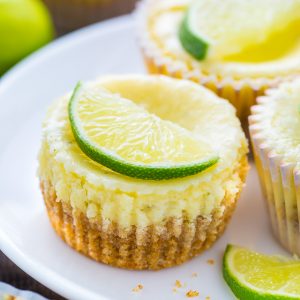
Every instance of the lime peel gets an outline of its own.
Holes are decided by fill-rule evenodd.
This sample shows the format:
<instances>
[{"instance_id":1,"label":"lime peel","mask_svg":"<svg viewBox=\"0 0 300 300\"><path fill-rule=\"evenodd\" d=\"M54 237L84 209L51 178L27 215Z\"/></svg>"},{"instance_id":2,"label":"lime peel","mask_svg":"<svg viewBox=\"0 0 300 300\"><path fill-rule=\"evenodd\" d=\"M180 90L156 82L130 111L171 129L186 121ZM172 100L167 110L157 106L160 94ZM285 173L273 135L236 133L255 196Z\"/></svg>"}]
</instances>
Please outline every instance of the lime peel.
<instances>
[{"instance_id":1,"label":"lime peel","mask_svg":"<svg viewBox=\"0 0 300 300\"><path fill-rule=\"evenodd\" d=\"M188 22L188 16L186 16L180 26L179 33L179 38L182 45L185 50L197 60L201 60L205 59L207 51L208 51L208 43L198 37L190 28Z\"/></svg>"},{"instance_id":2,"label":"lime peel","mask_svg":"<svg viewBox=\"0 0 300 300\"><path fill-rule=\"evenodd\" d=\"M43 1L39 0L22 0L6 1L0 0L0 75L5 72L16 63L23 58L52 40L55 34L55 32L51 17Z\"/></svg>"},{"instance_id":3,"label":"lime peel","mask_svg":"<svg viewBox=\"0 0 300 300\"><path fill-rule=\"evenodd\" d=\"M88 157L106 167L116 172L130 177L148 180L164 180L189 176L197 174L216 164L220 158L216 155L210 155L203 160L191 163L178 163L170 164L166 163L165 165L152 163L153 164L147 164L139 162L133 162L125 160L111 149L108 149L91 141L80 124L77 113L78 104L81 94L84 89L83 85L80 81L75 88L68 105L69 118L73 134L78 145L81 149Z\"/></svg>"}]
</instances>

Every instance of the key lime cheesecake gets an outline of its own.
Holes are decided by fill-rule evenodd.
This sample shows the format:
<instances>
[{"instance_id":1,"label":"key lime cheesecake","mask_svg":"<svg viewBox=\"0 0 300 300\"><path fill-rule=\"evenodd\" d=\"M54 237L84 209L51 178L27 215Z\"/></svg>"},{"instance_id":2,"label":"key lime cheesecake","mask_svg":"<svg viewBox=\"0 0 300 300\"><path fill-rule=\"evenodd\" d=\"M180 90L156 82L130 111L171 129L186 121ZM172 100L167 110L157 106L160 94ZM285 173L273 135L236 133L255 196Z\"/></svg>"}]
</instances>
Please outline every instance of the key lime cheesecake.
<instances>
[{"instance_id":1,"label":"key lime cheesecake","mask_svg":"<svg viewBox=\"0 0 300 300\"><path fill-rule=\"evenodd\" d=\"M300 35L298 30L300 22L300 1L261 0L251 1L230 0L226 1L212 0L144 0L141 4L138 13L139 40L149 73L159 73L178 78L189 79L207 87L223 98L227 99L236 107L238 116L245 122L250 112L250 106L254 104L256 97L262 95L266 88L277 86L280 82L289 80L300 73Z\"/></svg>"},{"instance_id":2,"label":"key lime cheesecake","mask_svg":"<svg viewBox=\"0 0 300 300\"><path fill-rule=\"evenodd\" d=\"M73 93L59 99L51 106L44 122L42 144L39 156L39 174L41 189L51 223L58 235L76 250L100 262L128 269L159 269L180 264L208 249L222 233L232 214L244 183L248 167L246 154L248 150L247 142L232 105L205 88L186 80L178 80L163 76L131 75L104 77L94 82L78 84Z\"/></svg>"},{"instance_id":3,"label":"key lime cheesecake","mask_svg":"<svg viewBox=\"0 0 300 300\"><path fill-rule=\"evenodd\" d=\"M275 234L281 243L284 246L293 253L300 255L299 202L300 192L300 167L299 169L300 155L299 130L300 128L300 79L291 82L282 84L276 89L268 90L265 96L258 99L258 104L252 108L252 114L249 118L250 128L250 133L252 141L254 154L262 188L265 197L267 201L272 227Z\"/></svg>"}]
</instances>

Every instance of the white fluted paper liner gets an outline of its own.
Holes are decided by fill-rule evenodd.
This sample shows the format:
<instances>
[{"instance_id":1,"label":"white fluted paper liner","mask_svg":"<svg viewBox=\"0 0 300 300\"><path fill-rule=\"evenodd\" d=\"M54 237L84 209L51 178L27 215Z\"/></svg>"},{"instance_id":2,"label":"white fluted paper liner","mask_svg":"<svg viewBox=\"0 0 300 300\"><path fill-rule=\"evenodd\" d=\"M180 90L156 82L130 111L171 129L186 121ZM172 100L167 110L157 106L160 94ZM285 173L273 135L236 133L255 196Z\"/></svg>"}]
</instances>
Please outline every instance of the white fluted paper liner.
<instances>
[{"instance_id":1,"label":"white fluted paper liner","mask_svg":"<svg viewBox=\"0 0 300 300\"><path fill-rule=\"evenodd\" d=\"M269 97L272 97L272 90L270 90L265 97L261 97L257 99L257 104L250 109L252 114L249 118L249 128L256 165L258 172L263 193L267 203L273 231L276 236L284 247L294 254L300 255L300 229L299 225L300 215L300 173L296 167L296 163L286 162L283 156L276 153L274 149L268 144L268 137L262 134L262 127L259 116L263 109L261 105L266 101L270 101Z\"/></svg>"}]
</instances>

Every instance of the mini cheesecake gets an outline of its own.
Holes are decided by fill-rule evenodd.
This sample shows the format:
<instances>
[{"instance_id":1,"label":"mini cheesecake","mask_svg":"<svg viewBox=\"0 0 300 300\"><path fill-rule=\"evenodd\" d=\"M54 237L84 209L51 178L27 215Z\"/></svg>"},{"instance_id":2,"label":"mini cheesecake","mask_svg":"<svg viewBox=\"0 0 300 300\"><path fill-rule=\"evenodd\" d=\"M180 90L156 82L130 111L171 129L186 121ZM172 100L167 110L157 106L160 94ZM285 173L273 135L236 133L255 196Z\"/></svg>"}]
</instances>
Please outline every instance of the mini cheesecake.
<instances>
[{"instance_id":1,"label":"mini cheesecake","mask_svg":"<svg viewBox=\"0 0 300 300\"><path fill-rule=\"evenodd\" d=\"M271 222L274 233L284 247L293 253L300 255L300 231L299 223L300 209L299 205L300 193L300 167L299 169L300 155L299 130L300 130L300 80L298 79L289 83L284 83L277 88L267 91L266 96L262 97L258 99L258 104L252 108L252 114L249 119L250 125L250 131L254 154L262 188L268 207Z\"/></svg>"},{"instance_id":2,"label":"mini cheesecake","mask_svg":"<svg viewBox=\"0 0 300 300\"><path fill-rule=\"evenodd\" d=\"M255 48L256 42L253 42L253 47L238 54L224 57L209 57L209 51L207 56L199 60L192 56L183 46L180 39L180 28L187 12L192 2L191 0L143 0L140 5L137 13L138 17L138 27L140 46L149 72L162 74L177 78L189 79L210 89L221 97L227 99L236 107L238 116L243 122L247 121L251 105L255 104L256 97L263 95L266 88L277 86L280 82L290 80L300 74L300 37L298 31L300 19L292 24L285 34L273 37ZM247 18L252 17L253 12L241 10L241 14ZM221 30L222 21L220 21L216 30ZM230 16L231 12L225 10L224 15ZM214 50L214 44L212 43L208 51ZM230 10L223 2L220 6ZM210 0L200 0L208 5ZM223 32L224 37L230 33ZM213 19L214 11L210 12ZM268 10L263 10L268 14Z\"/></svg>"},{"instance_id":3,"label":"mini cheesecake","mask_svg":"<svg viewBox=\"0 0 300 300\"><path fill-rule=\"evenodd\" d=\"M69 95L63 97L52 104L43 125L43 133L42 144L39 156L39 174L41 189L51 223L58 235L76 250L100 262L127 269L160 269L180 264L197 255L211 246L223 232L233 212L245 181L248 168L247 157L248 146L239 121L231 104L217 96L207 89L189 81L172 79L164 76L124 75L101 78L91 84L119 95L134 102L160 118L177 124L209 144L213 152L218 153L219 161L213 166L198 174L182 178L163 180L146 180L129 177L113 171L92 160L82 152L73 135L68 116Z\"/></svg>"}]
</instances>

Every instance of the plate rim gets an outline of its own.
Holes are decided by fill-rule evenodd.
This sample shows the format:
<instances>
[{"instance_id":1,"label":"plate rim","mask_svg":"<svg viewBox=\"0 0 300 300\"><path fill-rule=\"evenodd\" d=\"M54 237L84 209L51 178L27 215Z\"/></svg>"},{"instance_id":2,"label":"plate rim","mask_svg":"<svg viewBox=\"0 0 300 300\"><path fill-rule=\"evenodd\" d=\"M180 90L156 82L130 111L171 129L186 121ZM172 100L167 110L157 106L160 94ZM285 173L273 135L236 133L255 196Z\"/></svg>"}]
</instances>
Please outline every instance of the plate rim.
<instances>
[{"instance_id":1,"label":"plate rim","mask_svg":"<svg viewBox=\"0 0 300 300\"><path fill-rule=\"evenodd\" d=\"M72 32L55 40L49 44L36 51L24 59L4 74L0 79L0 100L1 98L1 94L11 87L10 86L24 71L48 58L48 56L56 53L67 47L70 47L77 43L82 43L82 39L86 38L87 39L94 34L100 35L107 34L107 31L116 31L120 28L132 25L134 22L132 18L133 13L113 18L93 24ZM21 250L12 242L4 231L0 227L0 250L20 268L33 278L58 294L67 298L76 299L86 299L111 300L107 297L91 292L67 279L58 273L50 269L47 266L38 264L31 258L23 254ZM61 284L57 284L58 280Z\"/></svg>"}]
</instances>

